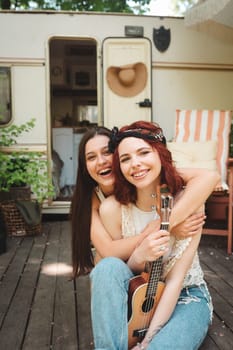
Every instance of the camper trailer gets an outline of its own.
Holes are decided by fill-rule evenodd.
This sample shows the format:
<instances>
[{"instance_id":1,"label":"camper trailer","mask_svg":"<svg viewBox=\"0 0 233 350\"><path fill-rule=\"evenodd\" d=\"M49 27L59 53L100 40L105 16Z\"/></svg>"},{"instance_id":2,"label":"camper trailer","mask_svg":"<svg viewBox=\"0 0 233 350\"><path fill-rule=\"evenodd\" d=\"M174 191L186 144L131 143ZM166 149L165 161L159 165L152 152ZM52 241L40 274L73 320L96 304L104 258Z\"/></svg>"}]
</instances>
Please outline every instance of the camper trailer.
<instances>
[{"instance_id":1,"label":"camper trailer","mask_svg":"<svg viewBox=\"0 0 233 350\"><path fill-rule=\"evenodd\" d=\"M19 147L25 147L45 153L49 163L48 174L52 179L56 190L53 198L48 198L43 207L43 213L67 213L75 184L78 166L77 155L80 140L87 129L95 125L103 125L110 128L143 119L158 122L164 130L168 140L172 139L174 132L175 109L233 109L232 91L233 83L233 44L196 29L186 27L184 18L174 17L162 17L119 14L72 12L39 12L1 11L0 16L0 102L1 114L0 127L3 128L12 123L21 124L35 117L36 127L19 140ZM133 84L126 82L119 84L119 72L128 71L136 76Z\"/></svg>"}]
</instances>

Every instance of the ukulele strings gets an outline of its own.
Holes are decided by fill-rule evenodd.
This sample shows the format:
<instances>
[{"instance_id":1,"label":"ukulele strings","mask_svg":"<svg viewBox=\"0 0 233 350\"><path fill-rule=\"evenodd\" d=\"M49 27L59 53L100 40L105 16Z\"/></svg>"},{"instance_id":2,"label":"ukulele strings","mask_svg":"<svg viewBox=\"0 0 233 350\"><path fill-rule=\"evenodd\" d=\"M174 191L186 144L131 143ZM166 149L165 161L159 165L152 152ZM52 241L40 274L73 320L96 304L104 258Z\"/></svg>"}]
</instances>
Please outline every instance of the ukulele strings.
<instances>
[{"instance_id":1,"label":"ukulele strings","mask_svg":"<svg viewBox=\"0 0 233 350\"><path fill-rule=\"evenodd\" d=\"M150 274L149 285L151 286L147 291L145 304L143 320L142 325L143 325L143 329L147 329L149 326L149 324L154 312L153 313L154 307L154 303L156 303L156 294L155 292L157 288L162 268L162 257L161 257L156 260L156 261L152 263Z\"/></svg>"},{"instance_id":2,"label":"ukulele strings","mask_svg":"<svg viewBox=\"0 0 233 350\"><path fill-rule=\"evenodd\" d=\"M145 313L143 317L144 321L142 323L143 327L146 331L153 316L154 310L154 303L156 303L156 297L158 290L157 290L162 270L162 264L163 258L162 256L151 264L150 278L149 279L148 288L146 294L145 308L143 309L144 313ZM171 196L161 196L160 191L157 191L158 198L161 199L157 203L161 204L157 206L157 210L162 218L162 221L160 229L163 230L167 230L169 227L169 223L168 221L173 203L173 200Z\"/></svg>"},{"instance_id":3,"label":"ukulele strings","mask_svg":"<svg viewBox=\"0 0 233 350\"><path fill-rule=\"evenodd\" d=\"M156 262L152 262L151 265L150 275L147 289L145 297L146 297L143 320L142 322L143 326L143 329L147 329L149 326L150 321L153 315L153 304L155 301L155 296L154 294L154 299L152 295L148 293L149 286L153 284L154 280L153 282L154 271L157 275L157 269L159 264L156 264ZM161 206L164 202L163 201L162 203L160 186L158 185L156 188L156 194L155 198L157 199L156 202L156 211L160 216L161 218Z\"/></svg>"}]
</instances>

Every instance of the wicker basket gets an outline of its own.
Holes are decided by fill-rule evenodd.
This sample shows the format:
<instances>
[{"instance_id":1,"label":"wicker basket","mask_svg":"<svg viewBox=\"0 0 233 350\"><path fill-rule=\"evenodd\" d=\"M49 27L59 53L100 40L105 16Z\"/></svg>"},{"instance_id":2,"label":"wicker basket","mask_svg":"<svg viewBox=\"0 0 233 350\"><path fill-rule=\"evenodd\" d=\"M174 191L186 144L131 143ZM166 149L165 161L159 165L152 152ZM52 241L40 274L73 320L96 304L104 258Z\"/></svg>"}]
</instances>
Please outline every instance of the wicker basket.
<instances>
[{"instance_id":1,"label":"wicker basket","mask_svg":"<svg viewBox=\"0 0 233 350\"><path fill-rule=\"evenodd\" d=\"M29 200L31 197L31 191L30 186L23 186L21 187L11 187L8 192L2 191L0 191L0 202L15 200Z\"/></svg>"},{"instance_id":2,"label":"wicker basket","mask_svg":"<svg viewBox=\"0 0 233 350\"><path fill-rule=\"evenodd\" d=\"M5 222L7 233L9 235L15 236L36 235L40 234L41 232L42 227L41 222L39 224L35 225L28 225L25 221L17 207L14 201L6 201L0 203L0 207L2 211L4 220Z\"/></svg>"}]
</instances>

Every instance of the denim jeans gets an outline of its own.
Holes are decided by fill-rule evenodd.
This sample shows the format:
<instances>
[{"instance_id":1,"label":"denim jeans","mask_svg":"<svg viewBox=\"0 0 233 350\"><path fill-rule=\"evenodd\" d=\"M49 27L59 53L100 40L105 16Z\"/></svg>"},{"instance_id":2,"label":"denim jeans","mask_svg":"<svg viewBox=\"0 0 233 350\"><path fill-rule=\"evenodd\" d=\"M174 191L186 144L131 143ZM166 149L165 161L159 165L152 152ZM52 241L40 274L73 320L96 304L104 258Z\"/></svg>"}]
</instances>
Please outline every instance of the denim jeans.
<instances>
[{"instance_id":1,"label":"denim jeans","mask_svg":"<svg viewBox=\"0 0 233 350\"><path fill-rule=\"evenodd\" d=\"M117 258L109 257L101 260L91 272L91 307L92 323L95 347L96 350L128 350L128 322L127 318L128 300L128 287L129 279L133 277L133 273L123 261ZM174 311L170 319L155 336L147 348L149 350L197 350L206 336L211 319L210 297L205 285L199 287L195 286L183 289Z\"/></svg>"}]
</instances>

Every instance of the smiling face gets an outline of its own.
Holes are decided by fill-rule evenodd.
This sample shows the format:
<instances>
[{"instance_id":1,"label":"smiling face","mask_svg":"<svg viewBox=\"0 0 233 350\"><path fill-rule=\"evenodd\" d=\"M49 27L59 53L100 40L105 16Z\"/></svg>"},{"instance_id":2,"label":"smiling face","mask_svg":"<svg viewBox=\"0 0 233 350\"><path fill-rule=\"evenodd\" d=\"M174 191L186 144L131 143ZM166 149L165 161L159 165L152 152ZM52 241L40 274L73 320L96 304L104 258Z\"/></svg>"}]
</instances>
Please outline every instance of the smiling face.
<instances>
[{"instance_id":1,"label":"smiling face","mask_svg":"<svg viewBox=\"0 0 233 350\"><path fill-rule=\"evenodd\" d=\"M108 195L112 193L113 189L114 179L112 172L112 154L108 151L108 147L109 137L102 135L97 135L92 138L86 143L85 152L86 166L89 173L92 178L97 182L104 193Z\"/></svg>"},{"instance_id":2,"label":"smiling face","mask_svg":"<svg viewBox=\"0 0 233 350\"><path fill-rule=\"evenodd\" d=\"M161 163L160 158L157 151L153 148L145 141L143 139L132 137L128 137L123 139L119 145L118 149L121 171L125 178L138 189L153 188L159 183L159 177L161 170Z\"/></svg>"}]
</instances>

